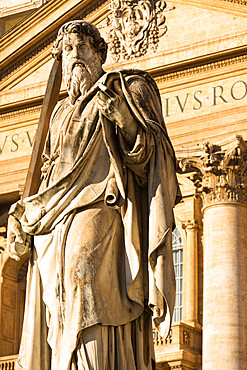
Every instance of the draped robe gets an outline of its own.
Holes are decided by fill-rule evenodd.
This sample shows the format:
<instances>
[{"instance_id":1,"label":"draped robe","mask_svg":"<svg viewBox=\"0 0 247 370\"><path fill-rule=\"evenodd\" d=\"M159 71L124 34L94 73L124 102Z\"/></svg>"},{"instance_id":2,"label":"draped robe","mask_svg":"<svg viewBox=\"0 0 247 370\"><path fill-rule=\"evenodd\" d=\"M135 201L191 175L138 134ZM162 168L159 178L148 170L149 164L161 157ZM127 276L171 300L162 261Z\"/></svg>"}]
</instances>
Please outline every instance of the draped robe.
<instances>
[{"instance_id":1,"label":"draped robe","mask_svg":"<svg viewBox=\"0 0 247 370\"><path fill-rule=\"evenodd\" d=\"M69 369L81 333L98 324L114 327L125 325L139 319L148 306L152 309L155 324L163 336L168 335L174 305L175 283L171 244L171 232L174 225L173 206L181 199L175 171L175 156L164 125L160 97L156 84L147 73L136 70L117 70L106 74L72 106L67 98L56 105L51 119L49 132L43 156L42 178L38 194L24 199L25 209L21 222L24 231L34 236L34 244L29 265L23 333L18 363L19 368L43 370L50 369ZM96 101L99 81L112 89L115 79L119 81L124 97L133 116L138 124L137 135L133 147L128 146L120 129L98 112Z\"/></svg>"}]
</instances>

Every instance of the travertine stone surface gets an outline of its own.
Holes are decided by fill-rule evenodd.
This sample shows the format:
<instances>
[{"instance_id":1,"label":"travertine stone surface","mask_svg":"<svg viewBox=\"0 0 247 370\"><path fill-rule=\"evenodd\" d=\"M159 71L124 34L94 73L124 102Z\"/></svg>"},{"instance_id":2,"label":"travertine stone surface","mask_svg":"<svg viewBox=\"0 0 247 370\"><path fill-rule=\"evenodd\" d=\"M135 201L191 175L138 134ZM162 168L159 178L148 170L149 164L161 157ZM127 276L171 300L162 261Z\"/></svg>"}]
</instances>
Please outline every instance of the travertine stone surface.
<instances>
[{"instance_id":1,"label":"travertine stone surface","mask_svg":"<svg viewBox=\"0 0 247 370\"><path fill-rule=\"evenodd\" d=\"M186 241L186 246L184 259L185 261L184 267L185 273L184 285L185 291L185 295L186 299L184 299L183 308L184 311L183 316L183 321L191 325L196 326L198 323L198 249L197 234L198 224L195 220L191 220L183 224L184 230L185 228L187 238Z\"/></svg>"},{"instance_id":2,"label":"travertine stone surface","mask_svg":"<svg viewBox=\"0 0 247 370\"><path fill-rule=\"evenodd\" d=\"M203 335L203 368L213 370L223 369L227 370L240 369L245 369L247 361L247 313L246 309L247 303L247 250L246 246L247 230L247 205L225 202L208 205L204 210L204 304Z\"/></svg>"}]
</instances>

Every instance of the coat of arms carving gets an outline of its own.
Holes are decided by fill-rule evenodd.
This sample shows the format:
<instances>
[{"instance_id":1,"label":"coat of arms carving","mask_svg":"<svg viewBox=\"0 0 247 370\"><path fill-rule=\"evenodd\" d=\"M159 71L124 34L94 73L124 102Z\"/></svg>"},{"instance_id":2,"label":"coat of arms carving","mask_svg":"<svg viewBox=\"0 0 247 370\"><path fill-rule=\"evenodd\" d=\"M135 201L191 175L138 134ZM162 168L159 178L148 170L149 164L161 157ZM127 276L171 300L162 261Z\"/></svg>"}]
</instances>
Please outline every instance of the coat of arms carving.
<instances>
[{"instance_id":1,"label":"coat of arms carving","mask_svg":"<svg viewBox=\"0 0 247 370\"><path fill-rule=\"evenodd\" d=\"M158 46L159 38L164 35L167 31L165 12L166 12L175 8L168 8L165 1L145 0L112 0L110 5L111 13L108 19L108 23L111 28L108 35L109 41L108 39L109 48L114 60L117 61L122 57L124 59L129 59L145 55L148 49L149 49L155 52Z\"/></svg>"}]
</instances>

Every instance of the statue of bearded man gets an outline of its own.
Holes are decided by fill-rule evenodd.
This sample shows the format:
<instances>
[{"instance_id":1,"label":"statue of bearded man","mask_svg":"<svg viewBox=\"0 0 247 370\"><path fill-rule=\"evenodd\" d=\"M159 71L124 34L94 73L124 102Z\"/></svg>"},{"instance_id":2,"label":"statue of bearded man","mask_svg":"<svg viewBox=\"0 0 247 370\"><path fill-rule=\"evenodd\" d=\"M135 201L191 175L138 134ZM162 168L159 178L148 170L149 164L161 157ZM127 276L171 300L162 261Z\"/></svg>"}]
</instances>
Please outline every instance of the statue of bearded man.
<instances>
[{"instance_id":1,"label":"statue of bearded man","mask_svg":"<svg viewBox=\"0 0 247 370\"><path fill-rule=\"evenodd\" d=\"M175 155L163 121L160 96L156 84L146 72L126 69L104 73L102 66L106 59L107 45L93 25L84 21L71 21L60 28L53 50L53 57L62 60L63 74L67 85L68 97L58 103L53 111L43 156L42 176L38 193L25 199L22 204L21 216L12 212L9 221L9 254L16 259L22 253L13 247L13 240L26 246L30 235L35 236L29 264L23 333L17 369L41 370L94 369L142 370L155 368L151 318L164 337L168 334L174 305L175 285L171 243L171 235L174 225L173 208L180 196L175 170Z\"/></svg>"}]
</instances>

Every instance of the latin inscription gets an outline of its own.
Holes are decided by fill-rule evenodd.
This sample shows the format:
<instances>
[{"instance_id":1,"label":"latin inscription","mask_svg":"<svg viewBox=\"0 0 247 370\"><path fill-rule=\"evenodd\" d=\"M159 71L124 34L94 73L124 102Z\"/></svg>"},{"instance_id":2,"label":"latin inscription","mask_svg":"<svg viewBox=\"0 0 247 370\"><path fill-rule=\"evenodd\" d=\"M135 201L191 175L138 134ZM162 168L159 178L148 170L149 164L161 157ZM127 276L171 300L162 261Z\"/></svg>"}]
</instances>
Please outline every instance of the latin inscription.
<instances>
[{"instance_id":1,"label":"latin inscription","mask_svg":"<svg viewBox=\"0 0 247 370\"><path fill-rule=\"evenodd\" d=\"M234 105L247 102L247 77L245 76L235 81L231 79L214 85L203 85L199 88L189 91L183 91L178 94L169 94L163 96L163 100L164 116L173 118L178 115L184 116L185 114L205 113L208 111L212 112L214 108L224 109L224 107L229 108Z\"/></svg>"},{"instance_id":2,"label":"latin inscription","mask_svg":"<svg viewBox=\"0 0 247 370\"><path fill-rule=\"evenodd\" d=\"M13 154L19 152L30 152L33 144L33 141L35 132L35 128L31 128L33 129L16 131L13 133L0 134L0 158L5 155L8 154Z\"/></svg>"}]
</instances>

